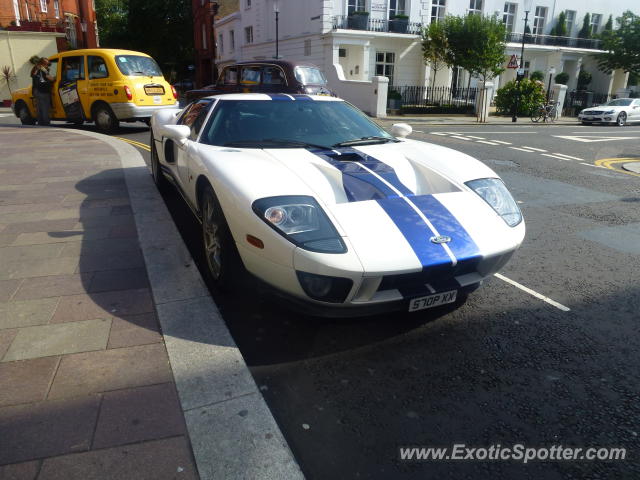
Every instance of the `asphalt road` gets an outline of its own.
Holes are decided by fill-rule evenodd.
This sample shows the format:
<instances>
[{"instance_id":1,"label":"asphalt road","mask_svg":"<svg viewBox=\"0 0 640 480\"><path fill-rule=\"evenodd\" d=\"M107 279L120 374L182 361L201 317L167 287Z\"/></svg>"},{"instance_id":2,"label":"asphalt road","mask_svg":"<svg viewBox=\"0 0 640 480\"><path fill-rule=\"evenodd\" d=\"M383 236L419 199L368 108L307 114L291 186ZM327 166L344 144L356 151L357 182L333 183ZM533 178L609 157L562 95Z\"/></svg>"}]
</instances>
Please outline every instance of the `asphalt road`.
<instances>
[{"instance_id":1,"label":"asphalt road","mask_svg":"<svg viewBox=\"0 0 640 480\"><path fill-rule=\"evenodd\" d=\"M520 204L528 226L524 244L498 278L489 279L461 308L398 314L352 320L325 320L297 315L247 289L230 297L211 290L233 335L303 471L309 479L343 478L488 479L640 479L640 402L640 177L618 171L620 158L640 157L640 127L520 126L430 126L416 122L413 138L441 144L477 157L500 174ZM400 461L399 446L451 447L455 444L477 447L524 445L528 447L626 447L627 459L618 461L482 461ZM197 263L202 265L199 226L178 195L170 192L164 199ZM115 136L148 145L149 132L141 127L124 126ZM607 168L595 164L608 158Z\"/></svg>"}]
</instances>

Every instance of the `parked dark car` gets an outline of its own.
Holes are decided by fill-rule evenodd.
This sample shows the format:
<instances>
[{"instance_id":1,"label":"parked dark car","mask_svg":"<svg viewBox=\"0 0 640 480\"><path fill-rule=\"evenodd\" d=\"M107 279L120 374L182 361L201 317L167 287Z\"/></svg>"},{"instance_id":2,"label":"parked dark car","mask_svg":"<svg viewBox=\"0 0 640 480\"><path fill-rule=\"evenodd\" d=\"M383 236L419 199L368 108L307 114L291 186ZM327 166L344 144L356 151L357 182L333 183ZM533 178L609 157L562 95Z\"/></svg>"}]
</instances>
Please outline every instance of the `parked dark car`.
<instances>
[{"instance_id":1,"label":"parked dark car","mask_svg":"<svg viewBox=\"0 0 640 480\"><path fill-rule=\"evenodd\" d=\"M184 102L188 103L196 99L211 95L226 93L286 93L322 95L334 95L327 87L326 79L318 67L309 63L283 61L279 60L276 61L261 61L241 62L223 67L221 71L216 84L193 90L187 91L184 96Z\"/></svg>"}]
</instances>

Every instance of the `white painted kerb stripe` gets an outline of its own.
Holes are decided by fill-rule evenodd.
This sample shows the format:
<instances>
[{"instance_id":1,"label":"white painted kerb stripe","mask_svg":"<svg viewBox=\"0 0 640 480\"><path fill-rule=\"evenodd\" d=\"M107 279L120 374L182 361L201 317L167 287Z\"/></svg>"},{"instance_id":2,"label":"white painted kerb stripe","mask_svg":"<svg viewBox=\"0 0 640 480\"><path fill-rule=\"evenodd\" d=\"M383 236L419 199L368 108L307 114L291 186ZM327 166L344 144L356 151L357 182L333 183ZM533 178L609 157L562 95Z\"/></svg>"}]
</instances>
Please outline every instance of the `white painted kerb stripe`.
<instances>
[{"instance_id":1,"label":"white painted kerb stripe","mask_svg":"<svg viewBox=\"0 0 640 480\"><path fill-rule=\"evenodd\" d=\"M571 311L569 310L571 309L545 296L502 275L497 272L494 276L504 281L545 302L565 312Z\"/></svg>"}]
</instances>

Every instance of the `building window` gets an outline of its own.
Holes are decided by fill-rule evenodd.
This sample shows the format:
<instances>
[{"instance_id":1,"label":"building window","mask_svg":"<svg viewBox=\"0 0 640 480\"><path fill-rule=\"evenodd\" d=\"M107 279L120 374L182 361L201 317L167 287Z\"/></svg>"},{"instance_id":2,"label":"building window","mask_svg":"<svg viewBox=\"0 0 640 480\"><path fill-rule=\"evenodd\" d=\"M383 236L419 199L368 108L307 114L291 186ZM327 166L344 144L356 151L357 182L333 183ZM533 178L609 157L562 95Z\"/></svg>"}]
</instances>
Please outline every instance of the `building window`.
<instances>
[{"instance_id":1,"label":"building window","mask_svg":"<svg viewBox=\"0 0 640 480\"><path fill-rule=\"evenodd\" d=\"M524 64L524 75L527 79L529 77L529 73L530 69L531 66L530 61L525 61Z\"/></svg>"},{"instance_id":2,"label":"building window","mask_svg":"<svg viewBox=\"0 0 640 480\"><path fill-rule=\"evenodd\" d=\"M541 7L537 6L535 11L535 15L534 20L533 29L532 33L535 35L544 35L544 30L547 13L547 7Z\"/></svg>"},{"instance_id":3,"label":"building window","mask_svg":"<svg viewBox=\"0 0 640 480\"><path fill-rule=\"evenodd\" d=\"M444 19L446 6L446 0L432 0L431 18L431 22L436 22Z\"/></svg>"},{"instance_id":4,"label":"building window","mask_svg":"<svg viewBox=\"0 0 640 480\"><path fill-rule=\"evenodd\" d=\"M469 8L468 13L471 14L477 14L481 15L482 13L482 0L469 0Z\"/></svg>"},{"instance_id":5,"label":"building window","mask_svg":"<svg viewBox=\"0 0 640 480\"><path fill-rule=\"evenodd\" d=\"M590 27L591 25L591 31L592 35L593 35L597 34L601 23L602 18L602 14L598 14L594 13L591 16Z\"/></svg>"},{"instance_id":6,"label":"building window","mask_svg":"<svg viewBox=\"0 0 640 480\"><path fill-rule=\"evenodd\" d=\"M13 4L15 17L16 26L20 26L20 20L21 20L19 7L18 2L18 0L13 0Z\"/></svg>"},{"instance_id":7,"label":"building window","mask_svg":"<svg viewBox=\"0 0 640 480\"><path fill-rule=\"evenodd\" d=\"M576 13L576 11L568 10L565 11L566 24L567 36L571 37L575 23Z\"/></svg>"},{"instance_id":8,"label":"building window","mask_svg":"<svg viewBox=\"0 0 640 480\"><path fill-rule=\"evenodd\" d=\"M78 45L77 44L77 34L75 26L75 17L71 14L65 14L65 23L66 37L70 44L71 48L76 49Z\"/></svg>"},{"instance_id":9,"label":"building window","mask_svg":"<svg viewBox=\"0 0 640 480\"><path fill-rule=\"evenodd\" d=\"M365 2L365 0L348 0L347 9L348 16L349 15L353 14L353 12L358 11L366 11Z\"/></svg>"},{"instance_id":10,"label":"building window","mask_svg":"<svg viewBox=\"0 0 640 480\"><path fill-rule=\"evenodd\" d=\"M514 30L515 21L517 9L517 4L513 3L505 3L503 17L503 22L507 30L507 32L512 33Z\"/></svg>"},{"instance_id":11,"label":"building window","mask_svg":"<svg viewBox=\"0 0 640 480\"><path fill-rule=\"evenodd\" d=\"M406 0L390 0L389 9L389 17L391 18L396 15L406 15Z\"/></svg>"},{"instance_id":12,"label":"building window","mask_svg":"<svg viewBox=\"0 0 640 480\"><path fill-rule=\"evenodd\" d=\"M245 42L246 44L250 44L253 43L253 27L251 26L247 26L249 27L245 27Z\"/></svg>"},{"instance_id":13,"label":"building window","mask_svg":"<svg viewBox=\"0 0 640 480\"><path fill-rule=\"evenodd\" d=\"M375 68L376 76L385 76L389 78L389 84L390 86L394 85L393 79L394 71L395 53L391 52L376 52L376 61Z\"/></svg>"},{"instance_id":14,"label":"building window","mask_svg":"<svg viewBox=\"0 0 640 480\"><path fill-rule=\"evenodd\" d=\"M304 56L310 56L311 54L311 41L312 40L308 39L304 41Z\"/></svg>"},{"instance_id":15,"label":"building window","mask_svg":"<svg viewBox=\"0 0 640 480\"><path fill-rule=\"evenodd\" d=\"M54 0L54 6L55 18L58 19L60 18L60 11L59 4L59 0Z\"/></svg>"},{"instance_id":16,"label":"building window","mask_svg":"<svg viewBox=\"0 0 640 480\"><path fill-rule=\"evenodd\" d=\"M251 7L251 0L246 0L246 7L247 9Z\"/></svg>"},{"instance_id":17,"label":"building window","mask_svg":"<svg viewBox=\"0 0 640 480\"><path fill-rule=\"evenodd\" d=\"M234 30L230 30L229 34L230 40L230 52L233 52L235 49L235 35Z\"/></svg>"},{"instance_id":18,"label":"building window","mask_svg":"<svg viewBox=\"0 0 640 480\"><path fill-rule=\"evenodd\" d=\"M201 27L202 42L202 46L203 50L206 50L208 48L207 43L207 39L206 28L205 24L202 24Z\"/></svg>"},{"instance_id":19,"label":"building window","mask_svg":"<svg viewBox=\"0 0 640 480\"><path fill-rule=\"evenodd\" d=\"M47 0L40 0L40 4L41 12L46 13L47 11Z\"/></svg>"},{"instance_id":20,"label":"building window","mask_svg":"<svg viewBox=\"0 0 640 480\"><path fill-rule=\"evenodd\" d=\"M218 36L218 49L220 54L224 53L224 46L223 35L221 32Z\"/></svg>"}]
</instances>

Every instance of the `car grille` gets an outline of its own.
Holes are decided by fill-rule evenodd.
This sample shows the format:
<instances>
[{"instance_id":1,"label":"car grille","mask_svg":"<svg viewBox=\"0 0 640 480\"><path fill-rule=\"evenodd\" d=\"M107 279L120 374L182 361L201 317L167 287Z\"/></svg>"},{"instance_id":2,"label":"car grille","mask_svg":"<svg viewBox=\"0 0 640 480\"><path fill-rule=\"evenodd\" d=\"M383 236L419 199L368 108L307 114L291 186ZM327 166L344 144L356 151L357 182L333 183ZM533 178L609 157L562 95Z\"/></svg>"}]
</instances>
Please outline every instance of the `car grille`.
<instances>
[{"instance_id":1,"label":"car grille","mask_svg":"<svg viewBox=\"0 0 640 480\"><path fill-rule=\"evenodd\" d=\"M603 111L586 111L588 112L583 112L587 115L601 115L605 112Z\"/></svg>"}]
</instances>

